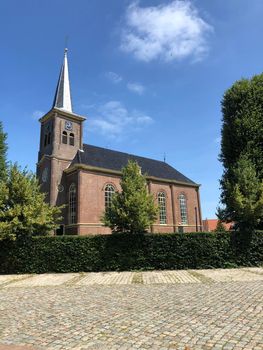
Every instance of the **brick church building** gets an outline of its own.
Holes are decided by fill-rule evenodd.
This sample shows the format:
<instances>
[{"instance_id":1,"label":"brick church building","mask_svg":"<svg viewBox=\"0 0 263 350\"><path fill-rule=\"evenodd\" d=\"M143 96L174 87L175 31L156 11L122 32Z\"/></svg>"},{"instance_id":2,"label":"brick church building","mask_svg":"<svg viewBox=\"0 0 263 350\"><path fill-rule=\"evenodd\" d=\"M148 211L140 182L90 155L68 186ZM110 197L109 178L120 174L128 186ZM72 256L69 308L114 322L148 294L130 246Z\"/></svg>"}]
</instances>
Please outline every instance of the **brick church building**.
<instances>
[{"instance_id":1,"label":"brick church building","mask_svg":"<svg viewBox=\"0 0 263 350\"><path fill-rule=\"evenodd\" d=\"M57 234L77 234L81 235L110 233L111 231L101 223L101 217L105 209L109 205L114 192L120 190L120 182L121 170L127 163L129 159L136 161L142 169L142 173L146 173L149 192L153 194L157 205L159 205L159 213L158 220L148 230L152 232L183 232L198 231L202 229L202 222L199 191L200 186L179 172L171 166L164 162L99 147L83 143L83 125L85 118L72 111L67 55L67 50L65 50L64 59L59 78L52 109L39 120L41 124L40 143L37 167L37 175L41 184L42 191L47 192L47 201L52 205L65 205L62 222Z\"/></svg>"}]
</instances>

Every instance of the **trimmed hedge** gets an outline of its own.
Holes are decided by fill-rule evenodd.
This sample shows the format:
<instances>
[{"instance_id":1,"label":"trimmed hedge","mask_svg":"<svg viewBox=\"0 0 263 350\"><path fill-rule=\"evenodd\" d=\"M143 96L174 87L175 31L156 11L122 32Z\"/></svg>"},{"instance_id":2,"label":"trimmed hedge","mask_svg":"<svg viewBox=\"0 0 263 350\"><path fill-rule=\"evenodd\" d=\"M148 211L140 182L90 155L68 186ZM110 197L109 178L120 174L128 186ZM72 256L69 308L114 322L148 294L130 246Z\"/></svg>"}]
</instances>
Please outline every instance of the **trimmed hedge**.
<instances>
[{"instance_id":1,"label":"trimmed hedge","mask_svg":"<svg viewBox=\"0 0 263 350\"><path fill-rule=\"evenodd\" d=\"M57 272L104 271L167 269L185 269L218 268L245 266L259 266L263 264L263 232L253 233L245 242L240 233L236 232L225 232L223 233L156 234L135 235L127 234L84 236L35 237L22 240L0 242L0 273L34 273Z\"/></svg>"}]
</instances>

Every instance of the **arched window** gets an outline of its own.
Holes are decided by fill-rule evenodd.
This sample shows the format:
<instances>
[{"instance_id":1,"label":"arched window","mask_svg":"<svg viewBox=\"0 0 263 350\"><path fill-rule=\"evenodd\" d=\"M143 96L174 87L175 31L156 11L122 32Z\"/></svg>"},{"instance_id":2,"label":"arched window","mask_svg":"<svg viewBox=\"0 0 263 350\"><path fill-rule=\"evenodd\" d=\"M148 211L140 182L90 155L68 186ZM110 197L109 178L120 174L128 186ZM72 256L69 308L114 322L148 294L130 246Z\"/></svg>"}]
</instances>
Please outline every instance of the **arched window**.
<instances>
[{"instance_id":1,"label":"arched window","mask_svg":"<svg viewBox=\"0 0 263 350\"><path fill-rule=\"evenodd\" d=\"M47 145L51 144L51 124L49 123L45 125L44 128L44 147L48 146Z\"/></svg>"},{"instance_id":2,"label":"arched window","mask_svg":"<svg viewBox=\"0 0 263 350\"><path fill-rule=\"evenodd\" d=\"M159 215L159 220L160 224L166 224L167 222L166 205L166 196L164 192L160 192L158 193L158 197Z\"/></svg>"},{"instance_id":3,"label":"arched window","mask_svg":"<svg viewBox=\"0 0 263 350\"><path fill-rule=\"evenodd\" d=\"M48 139L48 137L46 133L44 136L44 147L46 147Z\"/></svg>"},{"instance_id":4,"label":"arched window","mask_svg":"<svg viewBox=\"0 0 263 350\"><path fill-rule=\"evenodd\" d=\"M74 146L74 134L72 133L70 133L69 138L69 144L72 146Z\"/></svg>"},{"instance_id":5,"label":"arched window","mask_svg":"<svg viewBox=\"0 0 263 350\"><path fill-rule=\"evenodd\" d=\"M69 224L73 224L76 223L76 186L73 182L70 186L69 191Z\"/></svg>"},{"instance_id":6,"label":"arched window","mask_svg":"<svg viewBox=\"0 0 263 350\"><path fill-rule=\"evenodd\" d=\"M67 144L68 142L68 136L66 131L63 131L62 136L62 142L63 144Z\"/></svg>"},{"instance_id":7,"label":"arched window","mask_svg":"<svg viewBox=\"0 0 263 350\"><path fill-rule=\"evenodd\" d=\"M180 194L179 197L180 210L181 218L181 223L183 224L187 224L188 220L187 215L187 211L186 196L184 194Z\"/></svg>"},{"instance_id":8,"label":"arched window","mask_svg":"<svg viewBox=\"0 0 263 350\"><path fill-rule=\"evenodd\" d=\"M51 132L49 132L47 136L47 144L51 144Z\"/></svg>"},{"instance_id":9,"label":"arched window","mask_svg":"<svg viewBox=\"0 0 263 350\"><path fill-rule=\"evenodd\" d=\"M115 189L113 185L109 184L107 184L105 188L105 210L111 207L112 201L113 196L115 192Z\"/></svg>"}]
</instances>

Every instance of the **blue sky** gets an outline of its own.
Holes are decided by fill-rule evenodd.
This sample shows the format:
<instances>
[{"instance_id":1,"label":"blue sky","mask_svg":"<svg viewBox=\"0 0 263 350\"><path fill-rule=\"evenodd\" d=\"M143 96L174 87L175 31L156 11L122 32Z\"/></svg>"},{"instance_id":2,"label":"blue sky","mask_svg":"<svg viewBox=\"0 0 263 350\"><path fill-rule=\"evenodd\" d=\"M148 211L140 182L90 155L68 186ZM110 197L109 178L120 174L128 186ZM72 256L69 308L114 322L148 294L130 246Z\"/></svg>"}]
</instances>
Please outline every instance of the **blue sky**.
<instances>
[{"instance_id":1,"label":"blue sky","mask_svg":"<svg viewBox=\"0 0 263 350\"><path fill-rule=\"evenodd\" d=\"M9 158L34 171L39 143L39 117L50 109L63 57L66 36L68 36L70 80L74 111L87 117L84 139L87 143L161 160L166 153L166 161L191 179L201 184L201 195L203 218L213 218L219 201L219 180L223 169L217 159L220 149L220 137L221 119L220 103L223 93L236 80L262 73L263 63L263 0L205 0L185 1L143 0L139 1L117 0L23 0L0 0L0 117L8 134Z\"/></svg>"}]
</instances>

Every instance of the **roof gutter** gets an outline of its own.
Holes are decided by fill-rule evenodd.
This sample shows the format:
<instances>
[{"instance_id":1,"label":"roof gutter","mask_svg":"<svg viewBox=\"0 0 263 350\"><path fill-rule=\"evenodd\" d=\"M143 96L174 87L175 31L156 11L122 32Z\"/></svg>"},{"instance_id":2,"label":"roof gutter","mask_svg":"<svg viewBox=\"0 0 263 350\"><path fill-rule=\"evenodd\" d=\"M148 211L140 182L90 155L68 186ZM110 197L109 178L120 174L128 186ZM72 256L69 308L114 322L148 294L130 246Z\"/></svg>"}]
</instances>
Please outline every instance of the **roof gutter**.
<instances>
[{"instance_id":1,"label":"roof gutter","mask_svg":"<svg viewBox=\"0 0 263 350\"><path fill-rule=\"evenodd\" d=\"M104 168L103 168L92 166L81 164L75 164L64 170L65 174L69 174L75 171L80 170L89 171L93 171L99 173L115 175L119 176L123 173L121 171ZM199 188L202 184L188 183L186 182L169 179L160 178L146 175L146 179L152 181L160 182L164 183L175 184L183 186Z\"/></svg>"}]
</instances>

